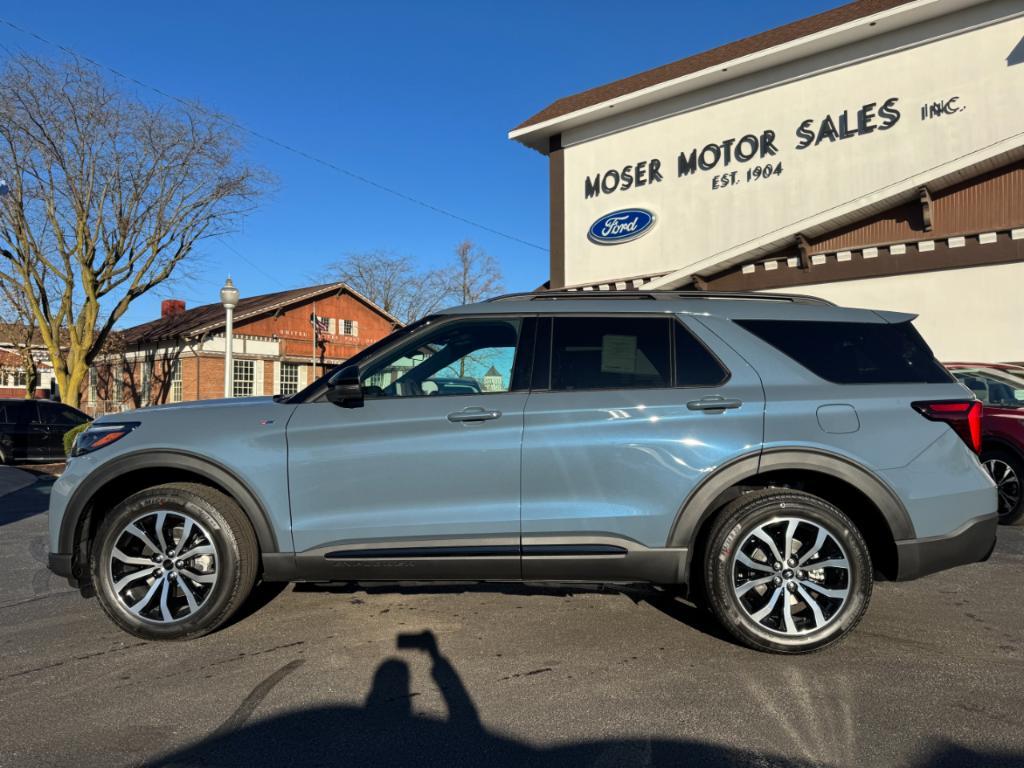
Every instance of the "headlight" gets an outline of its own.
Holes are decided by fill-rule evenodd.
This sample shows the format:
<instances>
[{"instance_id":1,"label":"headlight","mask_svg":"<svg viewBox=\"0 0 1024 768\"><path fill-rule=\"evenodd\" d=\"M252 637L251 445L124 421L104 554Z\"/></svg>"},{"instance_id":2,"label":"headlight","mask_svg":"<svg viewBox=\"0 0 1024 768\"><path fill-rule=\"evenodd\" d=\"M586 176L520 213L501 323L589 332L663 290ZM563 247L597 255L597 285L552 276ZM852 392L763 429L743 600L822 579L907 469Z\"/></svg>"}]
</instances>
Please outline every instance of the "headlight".
<instances>
[{"instance_id":1,"label":"headlight","mask_svg":"<svg viewBox=\"0 0 1024 768\"><path fill-rule=\"evenodd\" d=\"M75 457L92 452L112 444L124 437L139 426L140 422L124 422L122 423L111 423L95 424L79 434L75 439L72 447L71 456Z\"/></svg>"}]
</instances>

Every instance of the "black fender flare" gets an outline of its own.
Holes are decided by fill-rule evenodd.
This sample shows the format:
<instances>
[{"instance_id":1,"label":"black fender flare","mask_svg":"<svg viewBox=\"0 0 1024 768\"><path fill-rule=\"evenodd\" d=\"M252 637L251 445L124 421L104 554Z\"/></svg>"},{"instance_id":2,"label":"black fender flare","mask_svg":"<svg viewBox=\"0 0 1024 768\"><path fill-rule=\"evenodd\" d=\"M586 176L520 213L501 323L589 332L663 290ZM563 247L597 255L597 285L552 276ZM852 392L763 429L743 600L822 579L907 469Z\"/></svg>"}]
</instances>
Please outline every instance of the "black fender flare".
<instances>
[{"instance_id":1,"label":"black fender flare","mask_svg":"<svg viewBox=\"0 0 1024 768\"><path fill-rule=\"evenodd\" d=\"M59 551L63 553L75 552L76 538L80 523L91 501L102 488L118 478L139 470L152 469L168 469L185 471L203 478L220 487L237 502L252 524L262 553L275 553L279 551L277 539L266 510L257 496L232 472L217 462L206 457L178 450L147 450L121 456L103 465L84 479L75 489L70 498L61 521L59 537Z\"/></svg>"},{"instance_id":2,"label":"black fender flare","mask_svg":"<svg viewBox=\"0 0 1024 768\"><path fill-rule=\"evenodd\" d=\"M713 503L731 487L757 475L780 470L804 470L832 476L857 488L879 509L886 521L894 541L914 538L914 528L905 507L893 489L873 471L844 456L815 448L773 448L760 452L743 455L723 465L703 481L691 492L678 511L665 546L692 549L698 533L704 523L714 511Z\"/></svg>"}]
</instances>

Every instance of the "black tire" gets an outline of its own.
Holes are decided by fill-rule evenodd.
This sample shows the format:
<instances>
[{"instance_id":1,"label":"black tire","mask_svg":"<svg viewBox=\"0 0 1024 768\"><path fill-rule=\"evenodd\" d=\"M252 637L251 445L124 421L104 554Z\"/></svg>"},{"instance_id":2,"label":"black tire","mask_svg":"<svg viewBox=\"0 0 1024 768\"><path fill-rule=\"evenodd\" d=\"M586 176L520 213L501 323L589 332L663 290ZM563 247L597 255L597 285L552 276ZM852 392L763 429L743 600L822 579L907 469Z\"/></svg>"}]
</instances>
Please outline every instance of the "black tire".
<instances>
[{"instance_id":1,"label":"black tire","mask_svg":"<svg viewBox=\"0 0 1024 768\"><path fill-rule=\"evenodd\" d=\"M999 523L1003 525L1013 525L1019 523L1024 516L1024 462L1019 455L1002 448L988 448L982 451L981 460L986 469L1000 488L999 505ZM1003 473L1007 467L1015 478L1014 488L1002 486L1009 478ZM1007 503L1007 494L1016 494L1016 504Z\"/></svg>"},{"instance_id":2,"label":"black tire","mask_svg":"<svg viewBox=\"0 0 1024 768\"><path fill-rule=\"evenodd\" d=\"M808 493L785 489L767 489L742 495L722 510L710 531L704 565L704 581L709 607L724 628L741 643L757 650L797 655L819 650L840 640L858 624L869 603L873 582L872 562L865 541L849 517L827 501ZM792 536L793 548L787 553L782 552L791 520L797 520ZM778 569L773 551L793 557L793 565L783 560ZM757 534L767 535L775 544L774 551ZM826 534L820 548L814 551L820 530ZM843 597L825 597L818 589L831 594L845 593ZM749 568L740 560L741 556L757 568ZM764 610L769 612L759 620L753 618ZM801 557L809 557L805 565L800 564ZM823 565L846 562L846 566Z\"/></svg>"},{"instance_id":3,"label":"black tire","mask_svg":"<svg viewBox=\"0 0 1024 768\"><path fill-rule=\"evenodd\" d=\"M90 569L97 596L104 611L122 629L138 637L151 640L184 640L199 637L215 630L232 616L250 594L257 576L259 556L258 544L251 524L236 503L218 490L198 484L174 483L149 488L136 493L118 505L103 519L91 548ZM182 515L194 521L195 536L207 537L215 552L215 580L198 601L203 585L190 581L189 595L200 605L180 619L173 615L167 621L135 614L115 590L113 552L115 545L134 540L125 530L134 521L147 520L163 510L172 516ZM179 602L185 598L179 581L168 587ZM163 565L154 561L152 573L170 576L162 571ZM140 543L143 551L135 553L141 560L153 554ZM152 581L139 579L140 588L145 589Z\"/></svg>"}]
</instances>

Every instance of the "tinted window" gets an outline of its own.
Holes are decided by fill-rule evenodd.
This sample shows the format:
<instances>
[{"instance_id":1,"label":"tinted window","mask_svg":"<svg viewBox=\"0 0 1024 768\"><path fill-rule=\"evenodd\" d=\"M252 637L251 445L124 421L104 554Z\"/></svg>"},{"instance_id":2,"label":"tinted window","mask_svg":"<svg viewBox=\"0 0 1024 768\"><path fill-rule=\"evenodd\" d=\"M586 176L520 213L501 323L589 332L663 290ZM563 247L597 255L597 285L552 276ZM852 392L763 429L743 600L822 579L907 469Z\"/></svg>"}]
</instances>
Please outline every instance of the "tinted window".
<instances>
[{"instance_id":1,"label":"tinted window","mask_svg":"<svg viewBox=\"0 0 1024 768\"><path fill-rule=\"evenodd\" d=\"M674 328L676 364L676 385L682 387L698 387L715 386L723 383L728 378L728 373L711 353L683 326L677 323Z\"/></svg>"},{"instance_id":2,"label":"tinted window","mask_svg":"<svg viewBox=\"0 0 1024 768\"><path fill-rule=\"evenodd\" d=\"M599 317L595 318L555 317L552 350L552 390L577 390L619 388L654 388L671 386L670 349L671 318Z\"/></svg>"},{"instance_id":3,"label":"tinted window","mask_svg":"<svg viewBox=\"0 0 1024 768\"><path fill-rule=\"evenodd\" d=\"M85 420L83 416L69 407L52 404L39 404L39 423L48 425L65 426L70 427L81 423Z\"/></svg>"},{"instance_id":4,"label":"tinted window","mask_svg":"<svg viewBox=\"0 0 1024 768\"><path fill-rule=\"evenodd\" d=\"M366 396L381 397L460 395L509 391L521 322L517 319L489 319L485 320L466 320L446 323L387 353L365 371L362 382Z\"/></svg>"},{"instance_id":5,"label":"tinted window","mask_svg":"<svg viewBox=\"0 0 1024 768\"><path fill-rule=\"evenodd\" d=\"M985 369L959 369L953 371L954 377L966 386L986 405L995 407L1018 408L1024 408L1024 380L1002 372Z\"/></svg>"},{"instance_id":6,"label":"tinted window","mask_svg":"<svg viewBox=\"0 0 1024 768\"><path fill-rule=\"evenodd\" d=\"M763 339L818 376L831 382L850 384L885 383L948 383L952 377L935 359L930 349L910 322L896 324L874 323L761 320L737 320L737 324Z\"/></svg>"}]
</instances>

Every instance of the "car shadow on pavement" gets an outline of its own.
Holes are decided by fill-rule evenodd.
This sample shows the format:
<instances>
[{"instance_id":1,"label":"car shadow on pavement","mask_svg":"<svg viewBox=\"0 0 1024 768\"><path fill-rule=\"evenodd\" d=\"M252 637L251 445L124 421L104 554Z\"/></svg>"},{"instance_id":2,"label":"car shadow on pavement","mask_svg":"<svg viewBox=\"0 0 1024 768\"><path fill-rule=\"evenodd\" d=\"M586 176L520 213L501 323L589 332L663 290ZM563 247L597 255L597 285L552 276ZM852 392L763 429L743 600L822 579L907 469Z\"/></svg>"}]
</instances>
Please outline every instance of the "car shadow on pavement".
<instances>
[{"instance_id":1,"label":"car shadow on pavement","mask_svg":"<svg viewBox=\"0 0 1024 768\"><path fill-rule=\"evenodd\" d=\"M44 476L39 477L33 484L0 496L0 526L10 524L48 511L50 489L56 479L51 476Z\"/></svg>"},{"instance_id":2,"label":"car shadow on pavement","mask_svg":"<svg viewBox=\"0 0 1024 768\"><path fill-rule=\"evenodd\" d=\"M208 737L172 753L147 761L150 766L251 766L258 765L377 766L486 766L490 768L534 766L593 766L603 768L638 766L770 766L778 768L800 768L822 763L756 752L689 739L616 739L570 742L556 747L539 747L490 730L483 724L474 701L453 665L440 651L433 632L398 635L397 649L423 652L431 659L431 675L446 704L447 719L414 713L411 701L421 693L412 689L409 663L398 657L386 659L376 669L371 687L362 706L335 705L299 709L246 723L249 716L274 687L303 665L301 658L288 663L260 683L229 719ZM1019 766L1024 755L981 753L951 744L938 745L919 765L946 768L964 765Z\"/></svg>"},{"instance_id":3,"label":"car shadow on pavement","mask_svg":"<svg viewBox=\"0 0 1024 768\"><path fill-rule=\"evenodd\" d=\"M550 596L567 598L582 594L604 594L625 596L637 605L648 605L672 619L708 636L741 647L718 623L710 613L670 590L642 584L560 583L530 582L474 582L404 583L347 582L343 583L297 583L293 589L297 592L321 592L354 595L358 593L369 594L439 595L474 593L525 597Z\"/></svg>"}]
</instances>

